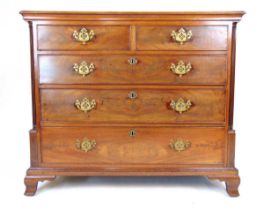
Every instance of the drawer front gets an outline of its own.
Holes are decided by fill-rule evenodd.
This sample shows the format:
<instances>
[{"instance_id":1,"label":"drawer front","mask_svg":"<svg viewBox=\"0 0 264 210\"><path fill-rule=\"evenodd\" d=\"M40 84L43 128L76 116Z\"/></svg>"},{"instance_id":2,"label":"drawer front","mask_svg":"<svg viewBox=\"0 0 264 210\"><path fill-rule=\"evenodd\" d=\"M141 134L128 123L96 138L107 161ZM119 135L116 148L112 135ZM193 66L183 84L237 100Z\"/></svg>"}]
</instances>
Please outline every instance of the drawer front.
<instances>
[{"instance_id":1,"label":"drawer front","mask_svg":"<svg viewBox=\"0 0 264 210\"><path fill-rule=\"evenodd\" d=\"M179 55L139 55L134 57L136 57L138 61L137 65L133 65L133 79L135 83L150 84L162 84L177 85L181 84L192 85L225 85L226 81L227 73L226 69L227 61L225 55L200 55L196 56L192 55L183 56Z\"/></svg>"},{"instance_id":2,"label":"drawer front","mask_svg":"<svg viewBox=\"0 0 264 210\"><path fill-rule=\"evenodd\" d=\"M137 40L137 49L140 50L227 50L227 26L138 26L136 34ZM172 32L180 33L181 28L185 29L184 37L191 37L182 43L174 40L172 36ZM191 31L191 35L187 36L189 31Z\"/></svg>"},{"instance_id":3,"label":"drawer front","mask_svg":"<svg viewBox=\"0 0 264 210\"><path fill-rule=\"evenodd\" d=\"M226 82L226 74L227 76L226 65L227 61L225 55L200 55L196 56L192 55L188 55L184 56L180 55L137 55L133 56L127 55L92 55L70 56L57 56L41 55L39 57L40 83L69 84L138 84L167 84L210 85L224 85ZM137 62L136 64L132 65L128 63L129 58L135 58Z\"/></svg>"},{"instance_id":4,"label":"drawer front","mask_svg":"<svg viewBox=\"0 0 264 210\"><path fill-rule=\"evenodd\" d=\"M129 50L129 26L87 26L83 25L75 26L62 26L58 25L54 26L38 25L38 49L41 50ZM81 31L83 28L87 29L87 34L85 34L81 37L85 37L89 36L91 29L95 34L91 37L90 37L88 41L84 42L75 37L79 37L79 34L83 32ZM74 31L77 34L74 36Z\"/></svg>"},{"instance_id":5,"label":"drawer front","mask_svg":"<svg viewBox=\"0 0 264 210\"><path fill-rule=\"evenodd\" d=\"M127 164L216 164L223 164L224 160L225 136L225 132L223 128L201 128L153 127L121 127L94 127L72 128L69 127L65 128L43 128L41 132L41 155L43 163L64 164ZM135 133L133 137L130 134L132 129Z\"/></svg>"},{"instance_id":6,"label":"drawer front","mask_svg":"<svg viewBox=\"0 0 264 210\"><path fill-rule=\"evenodd\" d=\"M225 93L223 89L171 89L139 89L135 88L131 89L114 90L110 89L91 89L87 90L79 89L70 90L56 89L41 89L42 121L73 122L84 122L95 123L99 122L112 123L134 123L138 122L147 123L208 123L223 123L225 120Z\"/></svg>"},{"instance_id":7,"label":"drawer front","mask_svg":"<svg viewBox=\"0 0 264 210\"><path fill-rule=\"evenodd\" d=\"M129 56L123 55L105 55L101 56L99 55L65 56L39 56L40 82L41 83L71 84L99 84L130 83L133 76L132 67L128 62Z\"/></svg>"}]
</instances>

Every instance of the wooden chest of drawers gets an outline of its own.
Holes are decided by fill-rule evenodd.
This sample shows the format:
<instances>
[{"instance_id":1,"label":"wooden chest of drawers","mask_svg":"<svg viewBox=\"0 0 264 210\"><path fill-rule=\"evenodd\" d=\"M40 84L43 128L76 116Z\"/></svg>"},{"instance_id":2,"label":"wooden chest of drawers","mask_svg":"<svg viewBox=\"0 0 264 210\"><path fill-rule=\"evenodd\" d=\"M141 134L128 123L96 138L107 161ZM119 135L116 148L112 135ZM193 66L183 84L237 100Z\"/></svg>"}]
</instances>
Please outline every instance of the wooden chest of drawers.
<instances>
[{"instance_id":1,"label":"wooden chest of drawers","mask_svg":"<svg viewBox=\"0 0 264 210\"><path fill-rule=\"evenodd\" d=\"M33 128L30 132L31 165L25 178L26 195L35 195L38 181L54 180L56 176L206 176L210 179L218 179L226 183L227 192L232 196L239 196L238 189L240 181L237 170L234 165L235 135L233 128L234 79L235 65L235 38L236 26L244 12L229 12L135 13L48 12L22 11L21 13L30 26L33 114Z\"/></svg>"}]
</instances>

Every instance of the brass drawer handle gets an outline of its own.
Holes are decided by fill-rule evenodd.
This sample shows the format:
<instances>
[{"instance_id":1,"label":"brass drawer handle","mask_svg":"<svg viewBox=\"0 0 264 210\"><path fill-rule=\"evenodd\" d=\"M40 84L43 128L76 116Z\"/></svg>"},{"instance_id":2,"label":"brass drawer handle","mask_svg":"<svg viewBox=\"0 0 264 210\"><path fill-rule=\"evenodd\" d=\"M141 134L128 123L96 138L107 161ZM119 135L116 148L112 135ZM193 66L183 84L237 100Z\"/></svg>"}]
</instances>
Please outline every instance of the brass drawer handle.
<instances>
[{"instance_id":1,"label":"brass drawer handle","mask_svg":"<svg viewBox=\"0 0 264 210\"><path fill-rule=\"evenodd\" d=\"M76 100L75 102L75 106L78 107L76 108L84 112L86 112L90 111L95 108L96 108L96 103L95 99L90 100L86 98L84 98L80 101L81 100Z\"/></svg>"},{"instance_id":2,"label":"brass drawer handle","mask_svg":"<svg viewBox=\"0 0 264 210\"><path fill-rule=\"evenodd\" d=\"M94 140L89 140L85 138L82 141L78 140L76 140L75 147L76 145L76 149L86 152L87 152L95 148L96 146L96 141Z\"/></svg>"},{"instance_id":3,"label":"brass drawer handle","mask_svg":"<svg viewBox=\"0 0 264 210\"><path fill-rule=\"evenodd\" d=\"M169 145L172 149L178 152L184 151L185 150L191 147L191 142L183 140L177 139L175 140L173 140Z\"/></svg>"},{"instance_id":4,"label":"brass drawer handle","mask_svg":"<svg viewBox=\"0 0 264 210\"><path fill-rule=\"evenodd\" d=\"M191 63L187 63L185 66L185 64L181 59L176 66L176 64L172 63L170 68L172 72L178 75L180 76L178 77L182 77L182 75L184 75L191 71L192 67Z\"/></svg>"},{"instance_id":5,"label":"brass drawer handle","mask_svg":"<svg viewBox=\"0 0 264 210\"><path fill-rule=\"evenodd\" d=\"M88 75L95 70L95 65L92 63L88 64L87 62L83 61L79 64L75 63L73 66L73 69L79 74L83 76L87 76Z\"/></svg>"},{"instance_id":6,"label":"brass drawer handle","mask_svg":"<svg viewBox=\"0 0 264 210\"><path fill-rule=\"evenodd\" d=\"M133 129L129 131L128 134L131 138L132 137L136 136L137 133L135 129Z\"/></svg>"},{"instance_id":7,"label":"brass drawer handle","mask_svg":"<svg viewBox=\"0 0 264 210\"><path fill-rule=\"evenodd\" d=\"M136 99L138 95L135 91L132 91L128 93L128 98L132 99Z\"/></svg>"},{"instance_id":8,"label":"brass drawer handle","mask_svg":"<svg viewBox=\"0 0 264 210\"><path fill-rule=\"evenodd\" d=\"M183 98L179 98L178 100L171 100L170 105L171 108L176 111L180 113L181 115L181 113L189 110L192 105L192 102L189 100L188 100L185 102Z\"/></svg>"},{"instance_id":9,"label":"brass drawer handle","mask_svg":"<svg viewBox=\"0 0 264 210\"><path fill-rule=\"evenodd\" d=\"M132 57L128 59L128 61L130 65L134 65L138 63L138 60L134 57Z\"/></svg>"},{"instance_id":10,"label":"brass drawer handle","mask_svg":"<svg viewBox=\"0 0 264 210\"><path fill-rule=\"evenodd\" d=\"M87 44L87 42L91 41L95 36L95 32L93 30L89 30L85 28L82 28L78 31L75 30L73 33L73 36L76 41L82 42L82 44Z\"/></svg>"},{"instance_id":11,"label":"brass drawer handle","mask_svg":"<svg viewBox=\"0 0 264 210\"><path fill-rule=\"evenodd\" d=\"M171 33L171 36L173 40L181 45L190 40L192 36L192 31L190 30L186 30L183 28L178 29L180 30L174 31L174 29Z\"/></svg>"}]
</instances>

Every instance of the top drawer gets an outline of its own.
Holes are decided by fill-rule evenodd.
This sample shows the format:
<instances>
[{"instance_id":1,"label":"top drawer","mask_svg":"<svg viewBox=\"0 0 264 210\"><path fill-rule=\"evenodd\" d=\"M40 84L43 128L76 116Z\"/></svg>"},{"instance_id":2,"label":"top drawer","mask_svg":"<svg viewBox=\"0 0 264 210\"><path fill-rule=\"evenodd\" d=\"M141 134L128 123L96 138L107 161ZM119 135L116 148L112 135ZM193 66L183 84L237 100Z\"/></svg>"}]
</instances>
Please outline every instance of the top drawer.
<instances>
[{"instance_id":1,"label":"top drawer","mask_svg":"<svg viewBox=\"0 0 264 210\"><path fill-rule=\"evenodd\" d=\"M227 26L138 26L136 34L137 40L137 50L227 50ZM175 42L174 37L176 40Z\"/></svg>"},{"instance_id":2,"label":"top drawer","mask_svg":"<svg viewBox=\"0 0 264 210\"><path fill-rule=\"evenodd\" d=\"M129 50L129 26L85 26L81 25L77 26L57 26L39 25L38 28L37 38L38 40L38 50Z\"/></svg>"}]
</instances>

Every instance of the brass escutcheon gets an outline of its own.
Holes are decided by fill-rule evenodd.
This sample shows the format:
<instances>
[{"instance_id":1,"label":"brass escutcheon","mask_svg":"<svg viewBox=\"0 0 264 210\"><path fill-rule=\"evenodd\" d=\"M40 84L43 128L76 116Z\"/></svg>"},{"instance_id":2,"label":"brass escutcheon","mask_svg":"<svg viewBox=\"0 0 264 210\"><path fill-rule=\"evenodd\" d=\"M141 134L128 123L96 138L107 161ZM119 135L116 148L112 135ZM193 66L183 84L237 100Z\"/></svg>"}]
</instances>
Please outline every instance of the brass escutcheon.
<instances>
[{"instance_id":1,"label":"brass escutcheon","mask_svg":"<svg viewBox=\"0 0 264 210\"><path fill-rule=\"evenodd\" d=\"M93 63L88 64L86 61L83 61L79 64L75 63L73 66L73 68L75 71L76 72L81 75L83 76L87 76L88 75L95 70L95 67Z\"/></svg>"},{"instance_id":2,"label":"brass escutcheon","mask_svg":"<svg viewBox=\"0 0 264 210\"><path fill-rule=\"evenodd\" d=\"M96 108L96 103L95 99L90 100L86 98L83 98L81 101L77 99L74 104L76 107L78 109L84 112L86 112L90 111L95 108Z\"/></svg>"},{"instance_id":3,"label":"brass escutcheon","mask_svg":"<svg viewBox=\"0 0 264 210\"><path fill-rule=\"evenodd\" d=\"M96 141L94 140L90 140L86 138L85 137L82 141L78 140L76 140L75 147L76 145L76 149L81 150L85 152L87 152L95 148L96 144Z\"/></svg>"},{"instance_id":4,"label":"brass escutcheon","mask_svg":"<svg viewBox=\"0 0 264 210\"><path fill-rule=\"evenodd\" d=\"M192 68L192 67L191 63L187 63L185 66L185 63L181 60L180 60L177 65L173 63L171 64L170 68L172 72L178 75L180 76L178 77L182 77L182 75L184 75L188 73Z\"/></svg>"},{"instance_id":5,"label":"brass escutcheon","mask_svg":"<svg viewBox=\"0 0 264 210\"><path fill-rule=\"evenodd\" d=\"M189 100L188 100L185 102L183 98L179 98L178 100L171 100L170 105L171 108L176 111L180 113L181 115L181 113L189 110L192 105L191 101Z\"/></svg>"},{"instance_id":6,"label":"brass escutcheon","mask_svg":"<svg viewBox=\"0 0 264 210\"><path fill-rule=\"evenodd\" d=\"M73 32L73 36L76 41L82 42L82 44L85 44L90 41L95 37L95 32L93 30L89 30L85 28L81 28L79 31L75 31Z\"/></svg>"},{"instance_id":7,"label":"brass escutcheon","mask_svg":"<svg viewBox=\"0 0 264 210\"><path fill-rule=\"evenodd\" d=\"M183 45L186 42L190 40L192 36L192 31L190 30L186 30L183 28L178 29L177 31L173 30L171 33L171 36L172 38L175 42L181 44L179 45Z\"/></svg>"},{"instance_id":8,"label":"brass escutcheon","mask_svg":"<svg viewBox=\"0 0 264 210\"><path fill-rule=\"evenodd\" d=\"M128 98L132 99L136 99L138 95L135 91L132 91L128 93Z\"/></svg>"},{"instance_id":9,"label":"brass escutcheon","mask_svg":"<svg viewBox=\"0 0 264 210\"><path fill-rule=\"evenodd\" d=\"M132 137L136 136L136 132L137 133L135 129L133 129L129 131L128 134L131 138Z\"/></svg>"},{"instance_id":10,"label":"brass escutcheon","mask_svg":"<svg viewBox=\"0 0 264 210\"><path fill-rule=\"evenodd\" d=\"M130 65L134 65L138 63L138 60L136 58L132 57L128 59L128 61Z\"/></svg>"},{"instance_id":11,"label":"brass escutcheon","mask_svg":"<svg viewBox=\"0 0 264 210\"><path fill-rule=\"evenodd\" d=\"M177 139L175 140L173 140L169 145L171 148L178 152L179 152L183 151L187 149L191 146L191 142L185 140Z\"/></svg>"}]
</instances>

